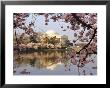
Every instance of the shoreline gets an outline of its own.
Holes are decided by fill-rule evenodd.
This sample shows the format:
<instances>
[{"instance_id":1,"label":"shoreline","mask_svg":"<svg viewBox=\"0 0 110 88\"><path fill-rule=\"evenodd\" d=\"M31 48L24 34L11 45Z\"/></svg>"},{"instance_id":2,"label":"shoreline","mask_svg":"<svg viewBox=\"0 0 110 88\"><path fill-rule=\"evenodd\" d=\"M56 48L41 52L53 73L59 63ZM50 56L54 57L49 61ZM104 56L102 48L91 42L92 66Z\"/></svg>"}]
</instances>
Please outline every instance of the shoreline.
<instances>
[{"instance_id":1,"label":"shoreline","mask_svg":"<svg viewBox=\"0 0 110 88\"><path fill-rule=\"evenodd\" d=\"M73 49L35 49L31 48L31 49L22 50L20 51L16 50L12 50L16 53L19 53L17 52L22 53L29 53L38 52L42 52L55 51L60 51L64 52L67 51L71 51ZM87 53L90 54L97 54L97 52L93 52L95 53ZM79 54L77 51L76 54Z\"/></svg>"}]
</instances>

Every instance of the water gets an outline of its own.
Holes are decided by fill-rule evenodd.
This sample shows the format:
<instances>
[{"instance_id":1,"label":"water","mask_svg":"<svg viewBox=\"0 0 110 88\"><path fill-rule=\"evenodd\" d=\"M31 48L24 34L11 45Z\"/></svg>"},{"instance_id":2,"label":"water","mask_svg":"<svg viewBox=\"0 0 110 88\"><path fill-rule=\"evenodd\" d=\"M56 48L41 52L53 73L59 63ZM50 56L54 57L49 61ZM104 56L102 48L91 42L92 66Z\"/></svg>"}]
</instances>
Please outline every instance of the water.
<instances>
[{"instance_id":1,"label":"water","mask_svg":"<svg viewBox=\"0 0 110 88\"><path fill-rule=\"evenodd\" d=\"M60 50L50 50L46 51L40 51L36 52L24 53L20 54L14 53L14 57L13 70L13 74L16 75L97 75L97 55L95 54L89 55L87 59L88 62L84 64L79 67L78 65L79 59L78 55L76 59L77 60L72 59L70 55L69 54L70 51Z\"/></svg>"}]
</instances>

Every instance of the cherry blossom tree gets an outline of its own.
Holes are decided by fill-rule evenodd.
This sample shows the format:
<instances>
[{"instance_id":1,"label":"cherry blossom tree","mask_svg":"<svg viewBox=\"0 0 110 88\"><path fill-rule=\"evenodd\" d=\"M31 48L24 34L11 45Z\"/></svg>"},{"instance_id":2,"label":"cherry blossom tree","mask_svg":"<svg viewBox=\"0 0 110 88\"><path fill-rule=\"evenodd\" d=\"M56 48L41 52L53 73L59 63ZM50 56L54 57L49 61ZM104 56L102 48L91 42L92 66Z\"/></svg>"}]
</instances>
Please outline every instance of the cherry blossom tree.
<instances>
[{"instance_id":1,"label":"cherry blossom tree","mask_svg":"<svg viewBox=\"0 0 110 88\"><path fill-rule=\"evenodd\" d=\"M36 18L32 20L31 21L27 26L26 24L26 20L30 15L30 13L14 13L13 16L13 23L14 33L16 37L16 41L18 45L18 47L21 42L23 35L23 33L20 38L21 38L21 40L17 38L16 30L17 28L21 29L25 31L25 35L26 34L33 36L35 32L32 27L36 26L35 25L35 21L38 15L43 15L45 19L45 25L48 25L50 19L52 19L54 23L55 22L60 22L58 21L63 20L63 22L71 24L69 25L71 26L67 26L67 29L61 31L65 31L69 29L70 29L74 31L74 37L76 37L76 40L73 40L73 43L76 44L78 42L86 42L86 44L77 52L73 52L72 56L73 58L73 60L76 56L76 54L79 54L79 58L80 58L78 65L82 63L83 64L87 62L86 59L90 53L93 54L93 53L97 53L97 13L32 13L32 15ZM51 17L49 20L49 16L51 16ZM63 26L60 27L63 29Z\"/></svg>"}]
</instances>

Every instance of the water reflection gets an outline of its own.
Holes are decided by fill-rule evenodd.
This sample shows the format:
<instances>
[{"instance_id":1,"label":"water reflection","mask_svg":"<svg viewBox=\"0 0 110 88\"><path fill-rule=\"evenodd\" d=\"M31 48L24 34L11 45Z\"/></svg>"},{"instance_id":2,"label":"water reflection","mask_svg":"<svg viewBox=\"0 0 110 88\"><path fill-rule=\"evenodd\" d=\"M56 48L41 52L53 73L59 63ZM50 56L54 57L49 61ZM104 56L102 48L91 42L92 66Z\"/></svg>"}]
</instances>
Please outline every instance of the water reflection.
<instances>
[{"instance_id":1,"label":"water reflection","mask_svg":"<svg viewBox=\"0 0 110 88\"><path fill-rule=\"evenodd\" d=\"M14 75L95 75L97 74L96 63L97 63L96 59L96 55L90 55L87 59L86 64L85 62L84 66L80 66L79 68L78 64L79 60L78 54L76 58L77 59L73 59L70 54L71 52L72 51L59 50L55 51L57 50L49 50L47 51L42 51L27 53L23 53L19 54L15 52L14 53L14 67L13 65L14 72L13 70ZM94 68L96 69L93 69Z\"/></svg>"}]
</instances>

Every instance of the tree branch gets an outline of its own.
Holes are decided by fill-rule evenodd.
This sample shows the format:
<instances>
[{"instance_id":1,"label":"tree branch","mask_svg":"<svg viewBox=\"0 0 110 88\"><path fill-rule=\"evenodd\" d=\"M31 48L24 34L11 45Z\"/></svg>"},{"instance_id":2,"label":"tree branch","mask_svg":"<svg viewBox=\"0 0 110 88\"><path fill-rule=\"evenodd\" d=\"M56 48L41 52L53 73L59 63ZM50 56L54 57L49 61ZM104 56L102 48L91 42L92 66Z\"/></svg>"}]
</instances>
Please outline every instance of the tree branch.
<instances>
[{"instance_id":1,"label":"tree branch","mask_svg":"<svg viewBox=\"0 0 110 88\"><path fill-rule=\"evenodd\" d=\"M83 21L74 13L72 13L72 14L76 20L82 24L84 26L89 27L87 28L92 28L94 31L94 33L92 37L88 43L78 52L79 54L81 50L86 49L86 47L88 47L90 43L91 43L95 36L97 31L97 27L95 30L90 24L87 24Z\"/></svg>"},{"instance_id":2,"label":"tree branch","mask_svg":"<svg viewBox=\"0 0 110 88\"><path fill-rule=\"evenodd\" d=\"M92 41L94 38L96 33L96 29L95 28L94 33L91 39L90 40L79 52L89 46Z\"/></svg>"},{"instance_id":3,"label":"tree branch","mask_svg":"<svg viewBox=\"0 0 110 88\"><path fill-rule=\"evenodd\" d=\"M93 27L89 24L87 24L79 18L76 14L77 13L72 13L72 16L74 16L74 18L84 26L89 27L87 28L92 28L93 30Z\"/></svg>"}]
</instances>

